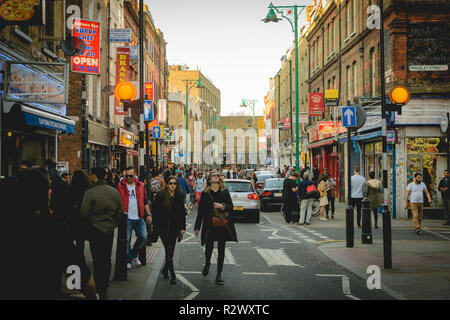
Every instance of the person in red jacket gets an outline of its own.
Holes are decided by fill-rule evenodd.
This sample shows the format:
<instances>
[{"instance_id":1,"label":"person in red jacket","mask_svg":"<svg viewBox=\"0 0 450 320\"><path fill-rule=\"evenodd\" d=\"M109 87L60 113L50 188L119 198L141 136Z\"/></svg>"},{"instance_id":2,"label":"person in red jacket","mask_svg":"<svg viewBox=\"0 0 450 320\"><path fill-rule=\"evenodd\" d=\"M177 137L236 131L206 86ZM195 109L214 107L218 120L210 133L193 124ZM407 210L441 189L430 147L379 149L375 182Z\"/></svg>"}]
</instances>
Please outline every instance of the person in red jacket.
<instances>
[{"instance_id":1,"label":"person in red jacket","mask_svg":"<svg viewBox=\"0 0 450 320\"><path fill-rule=\"evenodd\" d=\"M139 252L146 243L147 239L147 231L146 224L152 224L152 219L147 195L144 184L137 179L133 167L127 167L125 171L124 179L118 184L118 188L122 201L124 209L124 213L128 215L127 230L128 248L127 252L128 252L129 261L127 265L127 269L131 269L131 263L134 262L138 265L142 263L138 260L137 256ZM137 239L131 250L131 240L133 229L135 232Z\"/></svg>"}]
</instances>

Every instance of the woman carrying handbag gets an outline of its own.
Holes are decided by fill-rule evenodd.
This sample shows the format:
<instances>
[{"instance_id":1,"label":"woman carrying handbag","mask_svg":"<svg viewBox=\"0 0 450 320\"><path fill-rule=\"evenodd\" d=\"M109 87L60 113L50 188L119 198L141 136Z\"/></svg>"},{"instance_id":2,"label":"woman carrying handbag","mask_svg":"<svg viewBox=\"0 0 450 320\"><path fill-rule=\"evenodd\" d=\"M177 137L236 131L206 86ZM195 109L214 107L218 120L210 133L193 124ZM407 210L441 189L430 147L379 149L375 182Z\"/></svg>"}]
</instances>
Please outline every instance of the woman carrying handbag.
<instances>
[{"instance_id":1,"label":"woman carrying handbag","mask_svg":"<svg viewBox=\"0 0 450 320\"><path fill-rule=\"evenodd\" d=\"M186 229L186 209L185 209L183 196L181 189L175 176L170 176L166 185L156 196L155 203L153 209L153 217L154 233L160 237L165 249L165 256L166 260L162 272L165 279L169 279L169 271L171 279L170 284L175 286L176 282L176 277L173 262L174 251L177 240L181 241Z\"/></svg>"},{"instance_id":2,"label":"woman carrying handbag","mask_svg":"<svg viewBox=\"0 0 450 320\"><path fill-rule=\"evenodd\" d=\"M226 241L238 241L234 225L229 216L233 209L233 204L229 192L225 187L223 183L220 179L218 173L212 173L207 178L207 184L205 189L201 195L198 213L195 224L194 231L196 237L198 237L201 228L201 246L206 245L205 252L206 262L202 273L205 276L209 275L210 261L214 246L214 242L218 241L218 254L216 284L223 285L222 273L225 256L225 247Z\"/></svg>"}]
</instances>

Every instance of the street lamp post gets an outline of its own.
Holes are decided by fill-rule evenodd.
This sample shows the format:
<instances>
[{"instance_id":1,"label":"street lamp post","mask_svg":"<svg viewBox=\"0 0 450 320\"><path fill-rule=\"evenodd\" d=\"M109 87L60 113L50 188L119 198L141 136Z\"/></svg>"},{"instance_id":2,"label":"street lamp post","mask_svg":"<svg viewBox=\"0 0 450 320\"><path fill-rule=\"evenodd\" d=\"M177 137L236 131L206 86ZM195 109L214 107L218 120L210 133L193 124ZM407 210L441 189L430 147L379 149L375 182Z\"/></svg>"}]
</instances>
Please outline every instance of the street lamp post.
<instances>
[{"instance_id":1,"label":"street lamp post","mask_svg":"<svg viewBox=\"0 0 450 320\"><path fill-rule=\"evenodd\" d=\"M189 93L191 89L195 86L197 86L197 88L202 88L203 84L201 78L200 78L196 80L182 80L187 83L186 84L186 149L185 160L185 164L188 165L188 161L187 158L189 154L188 150L189 142L188 138L189 130L188 124L189 116L189 109L188 105L189 101ZM191 87L189 85L192 83Z\"/></svg>"},{"instance_id":2,"label":"street lamp post","mask_svg":"<svg viewBox=\"0 0 450 320\"><path fill-rule=\"evenodd\" d=\"M254 143L252 143L252 154L255 155L256 153L256 143L255 124L255 102L256 104L257 100L250 100L242 99L242 102L241 107L247 107L247 105L250 105L252 110L252 121L253 135L253 139Z\"/></svg>"},{"instance_id":3,"label":"street lamp post","mask_svg":"<svg viewBox=\"0 0 450 320\"><path fill-rule=\"evenodd\" d=\"M282 17L290 22L292 29L295 35L295 77L295 91L296 113L295 112L296 120L296 171L299 172L300 170L299 147L299 93L298 70L298 20L299 16L303 10L307 6L300 6L296 5L292 6L275 6L271 3L268 8L270 9L265 19L261 20L266 23L271 22L277 22L281 20L281 19L277 17L275 11L281 15Z\"/></svg>"}]
</instances>

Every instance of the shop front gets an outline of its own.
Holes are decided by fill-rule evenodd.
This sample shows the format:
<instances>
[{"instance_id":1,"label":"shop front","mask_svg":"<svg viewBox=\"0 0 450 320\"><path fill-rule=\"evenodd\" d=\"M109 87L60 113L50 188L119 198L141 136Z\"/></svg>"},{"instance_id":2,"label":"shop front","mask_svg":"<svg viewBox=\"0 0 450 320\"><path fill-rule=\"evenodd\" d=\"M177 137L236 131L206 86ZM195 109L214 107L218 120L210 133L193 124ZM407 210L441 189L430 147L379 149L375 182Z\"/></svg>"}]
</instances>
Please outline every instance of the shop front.
<instances>
[{"instance_id":1,"label":"shop front","mask_svg":"<svg viewBox=\"0 0 450 320\"><path fill-rule=\"evenodd\" d=\"M136 138L133 132L120 128L111 129L111 164L113 168L119 169L119 171L123 171L127 167L131 166L137 169L138 167L138 162L139 152L135 148L136 142Z\"/></svg>"}]
</instances>

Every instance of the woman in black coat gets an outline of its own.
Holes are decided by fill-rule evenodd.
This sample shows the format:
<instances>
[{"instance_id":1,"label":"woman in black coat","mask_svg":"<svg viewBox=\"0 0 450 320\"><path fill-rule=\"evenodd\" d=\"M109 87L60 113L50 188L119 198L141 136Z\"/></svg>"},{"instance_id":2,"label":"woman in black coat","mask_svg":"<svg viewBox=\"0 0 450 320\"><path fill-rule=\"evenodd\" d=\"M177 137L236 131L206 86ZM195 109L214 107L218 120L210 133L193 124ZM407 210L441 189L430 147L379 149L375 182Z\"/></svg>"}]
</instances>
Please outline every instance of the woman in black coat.
<instances>
[{"instance_id":1,"label":"woman in black coat","mask_svg":"<svg viewBox=\"0 0 450 320\"><path fill-rule=\"evenodd\" d=\"M224 282L221 277L225 256L225 245L226 241L238 241L234 224L230 221L228 216L233 212L233 205L229 191L225 188L223 183L219 178L218 174L212 172L207 179L207 186L201 195L198 212L194 228L195 236L198 237L201 228L201 245L206 245L205 252L206 261L203 271L204 277L209 273L210 261L214 245L214 241L218 241L218 254L216 284L224 285ZM223 217L228 221L227 226L223 227L212 226L213 215Z\"/></svg>"},{"instance_id":2,"label":"woman in black coat","mask_svg":"<svg viewBox=\"0 0 450 320\"><path fill-rule=\"evenodd\" d=\"M170 284L176 284L176 277L174 269L173 260L174 251L177 240L181 241L186 229L186 210L184 205L184 201L181 189L175 176L170 176L166 185L156 196L152 214L154 231L162 240L165 250L166 261L162 271L165 279L169 279L169 270L171 278Z\"/></svg>"}]
</instances>

